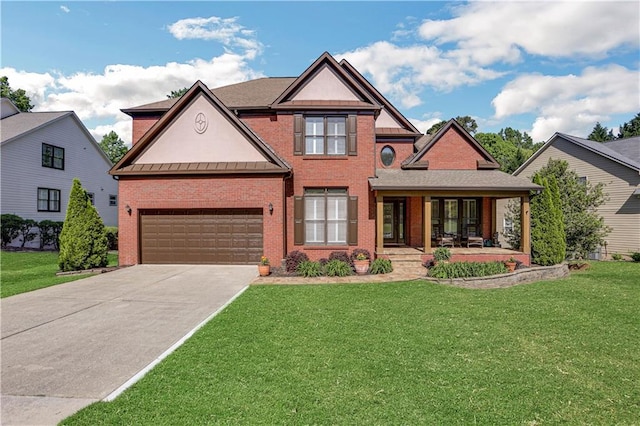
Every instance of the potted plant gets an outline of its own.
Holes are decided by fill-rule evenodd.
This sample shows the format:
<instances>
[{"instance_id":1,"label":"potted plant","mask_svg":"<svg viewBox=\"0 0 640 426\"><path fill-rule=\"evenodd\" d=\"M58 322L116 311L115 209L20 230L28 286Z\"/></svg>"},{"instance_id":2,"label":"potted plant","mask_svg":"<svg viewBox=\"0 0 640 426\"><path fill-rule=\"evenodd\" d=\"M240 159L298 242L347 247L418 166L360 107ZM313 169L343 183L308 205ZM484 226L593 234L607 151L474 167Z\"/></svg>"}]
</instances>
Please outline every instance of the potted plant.
<instances>
[{"instance_id":1,"label":"potted plant","mask_svg":"<svg viewBox=\"0 0 640 426\"><path fill-rule=\"evenodd\" d=\"M262 256L260 262L258 266L260 276L268 276L270 273L270 265L269 260L266 256Z\"/></svg>"},{"instance_id":2,"label":"potted plant","mask_svg":"<svg viewBox=\"0 0 640 426\"><path fill-rule=\"evenodd\" d=\"M353 262L357 274L362 275L367 273L369 268L369 259L365 253L361 252L359 252L356 256Z\"/></svg>"},{"instance_id":3,"label":"potted plant","mask_svg":"<svg viewBox=\"0 0 640 426\"><path fill-rule=\"evenodd\" d=\"M507 266L509 272L511 272L515 271L516 265L517 265L516 260L514 257L510 257L505 263L505 266Z\"/></svg>"}]
</instances>

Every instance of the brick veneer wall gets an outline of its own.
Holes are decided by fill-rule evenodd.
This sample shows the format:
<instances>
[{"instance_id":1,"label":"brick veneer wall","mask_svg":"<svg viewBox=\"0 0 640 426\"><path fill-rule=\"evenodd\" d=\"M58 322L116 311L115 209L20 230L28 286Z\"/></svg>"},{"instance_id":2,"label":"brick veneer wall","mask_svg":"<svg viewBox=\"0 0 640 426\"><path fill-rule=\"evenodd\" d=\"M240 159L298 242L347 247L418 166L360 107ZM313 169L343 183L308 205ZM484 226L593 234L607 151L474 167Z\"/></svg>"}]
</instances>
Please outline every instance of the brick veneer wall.
<instances>
[{"instance_id":1,"label":"brick veneer wall","mask_svg":"<svg viewBox=\"0 0 640 426\"><path fill-rule=\"evenodd\" d=\"M444 134L436 144L430 148L422 158L422 161L429 160L429 170L437 170L441 169L454 170L477 170L477 161L485 158L468 142L458 130L453 127L445 134Z\"/></svg>"},{"instance_id":2,"label":"brick veneer wall","mask_svg":"<svg viewBox=\"0 0 640 426\"><path fill-rule=\"evenodd\" d=\"M148 117L137 117L133 119L132 128L132 145L135 145L140 139L160 118L160 116L150 116Z\"/></svg>"},{"instance_id":3,"label":"brick veneer wall","mask_svg":"<svg viewBox=\"0 0 640 426\"><path fill-rule=\"evenodd\" d=\"M376 143L376 167L382 169L400 169L403 161L413 154L414 147L413 146L413 142L386 142L380 141ZM382 150L385 146L389 146L394 149L396 156L395 161L388 167L383 165L381 161L380 154Z\"/></svg>"},{"instance_id":4,"label":"brick veneer wall","mask_svg":"<svg viewBox=\"0 0 640 426\"><path fill-rule=\"evenodd\" d=\"M375 175L375 139L373 115L357 115L357 156L303 156L293 155L293 115L284 113L276 115L247 115L240 118L247 124L283 158L292 166L294 173L291 184L291 191L287 195L287 252L298 250L306 252L310 259L315 260L326 257L333 251L350 251L356 248L365 248L373 254L375 250L375 212L370 212L370 193L367 179ZM358 244L354 246L315 247L303 245L294 245L293 220L293 196L300 196L304 194L304 189L311 187L319 188L330 187L347 187L349 196L358 196Z\"/></svg>"},{"instance_id":5,"label":"brick veneer wall","mask_svg":"<svg viewBox=\"0 0 640 426\"><path fill-rule=\"evenodd\" d=\"M283 227L283 217L282 176L258 176L256 177L181 177L165 178L121 178L119 184L119 265L130 265L139 263L139 219L138 210L143 209L184 209L207 208L263 208L263 234L264 254L273 261L281 260L284 248L282 243ZM268 207L269 203L273 203L274 211L271 216ZM126 211L127 204L133 210L130 216Z\"/></svg>"}]
</instances>

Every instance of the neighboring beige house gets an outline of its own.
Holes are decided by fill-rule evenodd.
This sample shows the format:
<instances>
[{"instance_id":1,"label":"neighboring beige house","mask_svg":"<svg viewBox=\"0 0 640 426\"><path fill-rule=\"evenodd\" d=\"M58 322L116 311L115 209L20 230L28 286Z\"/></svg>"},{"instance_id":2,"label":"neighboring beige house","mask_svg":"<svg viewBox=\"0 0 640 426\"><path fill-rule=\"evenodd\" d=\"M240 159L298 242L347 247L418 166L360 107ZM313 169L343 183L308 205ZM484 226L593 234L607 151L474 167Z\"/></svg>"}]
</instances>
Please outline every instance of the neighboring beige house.
<instances>
[{"instance_id":1,"label":"neighboring beige house","mask_svg":"<svg viewBox=\"0 0 640 426\"><path fill-rule=\"evenodd\" d=\"M593 254L593 258L610 258L612 253L628 254L632 252L640 252L640 137L636 137L601 143L556 132L538 151L512 174L531 178L532 174L547 164L550 158L564 160L569 163L569 167L581 177L594 184L601 182L605 184L604 190L609 198L598 210L611 230L606 239L606 245L597 253ZM498 200L498 219L497 224L501 237L501 242L505 244L502 234L509 223L505 223L504 214L508 200Z\"/></svg>"}]
</instances>

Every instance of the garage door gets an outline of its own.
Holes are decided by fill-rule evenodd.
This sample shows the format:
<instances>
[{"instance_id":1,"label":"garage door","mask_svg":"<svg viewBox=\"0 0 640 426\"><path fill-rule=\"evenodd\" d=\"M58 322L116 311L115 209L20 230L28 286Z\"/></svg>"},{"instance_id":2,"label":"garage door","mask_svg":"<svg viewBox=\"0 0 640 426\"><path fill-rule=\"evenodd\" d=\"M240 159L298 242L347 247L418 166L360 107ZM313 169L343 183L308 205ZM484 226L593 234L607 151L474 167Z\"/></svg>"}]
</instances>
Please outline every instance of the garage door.
<instances>
[{"instance_id":1,"label":"garage door","mask_svg":"<svg viewBox=\"0 0 640 426\"><path fill-rule=\"evenodd\" d=\"M216 264L254 264L258 262L263 252L263 222L261 209L224 209L200 210L144 210L140 212L140 243L141 263Z\"/></svg>"}]
</instances>

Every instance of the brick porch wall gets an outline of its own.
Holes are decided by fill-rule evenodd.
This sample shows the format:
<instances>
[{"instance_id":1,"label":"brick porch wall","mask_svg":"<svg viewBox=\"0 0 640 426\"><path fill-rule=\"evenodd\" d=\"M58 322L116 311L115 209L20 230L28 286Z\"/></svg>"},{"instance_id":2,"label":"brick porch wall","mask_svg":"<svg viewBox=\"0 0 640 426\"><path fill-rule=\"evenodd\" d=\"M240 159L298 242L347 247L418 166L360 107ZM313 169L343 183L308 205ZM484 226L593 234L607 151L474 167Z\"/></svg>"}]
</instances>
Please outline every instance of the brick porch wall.
<instances>
[{"instance_id":1,"label":"brick porch wall","mask_svg":"<svg viewBox=\"0 0 640 426\"><path fill-rule=\"evenodd\" d=\"M226 177L214 178L210 177L136 178L121 178L119 182L119 265L131 265L139 263L139 229L138 210L143 209L184 209L207 208L261 208L263 212L263 235L264 253L273 263L282 258L283 248L283 211L282 176L262 176L258 177ZM273 215L269 214L268 206L271 202L274 207ZM127 204L133 210L130 216L126 211Z\"/></svg>"}]
</instances>

